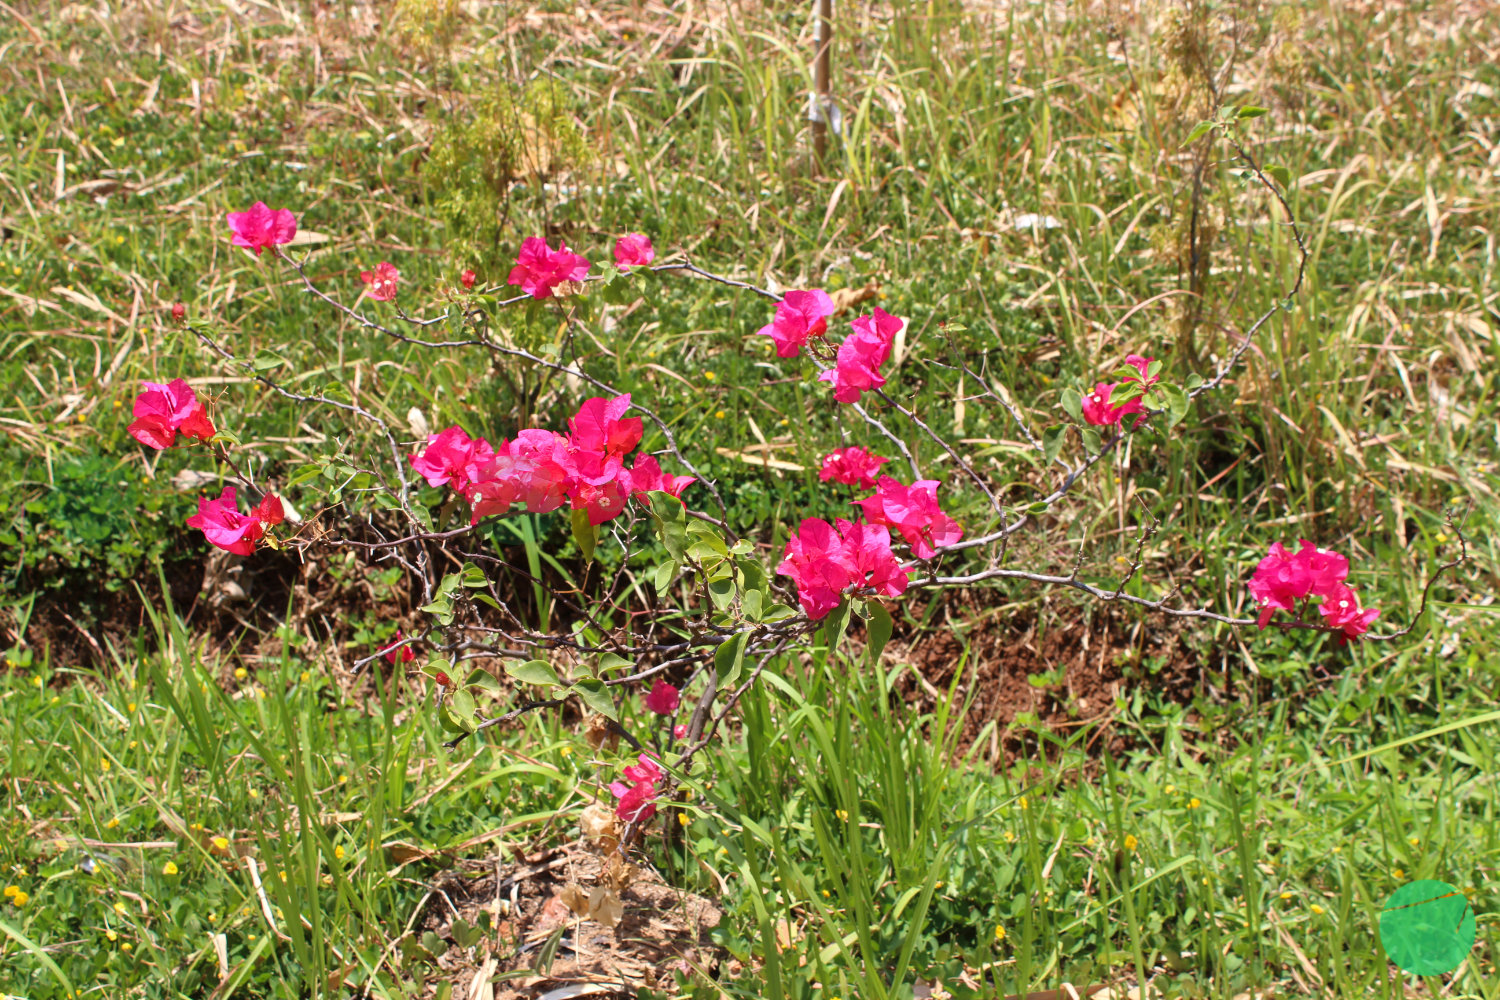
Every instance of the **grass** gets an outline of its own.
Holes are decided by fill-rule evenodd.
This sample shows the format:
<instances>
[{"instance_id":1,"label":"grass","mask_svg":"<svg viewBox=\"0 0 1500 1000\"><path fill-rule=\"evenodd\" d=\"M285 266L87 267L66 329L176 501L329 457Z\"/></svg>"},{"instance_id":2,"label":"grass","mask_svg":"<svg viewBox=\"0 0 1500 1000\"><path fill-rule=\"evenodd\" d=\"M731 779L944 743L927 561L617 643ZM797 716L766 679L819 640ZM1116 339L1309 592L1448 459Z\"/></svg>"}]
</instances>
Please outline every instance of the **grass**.
<instances>
[{"instance_id":1,"label":"grass","mask_svg":"<svg viewBox=\"0 0 1500 1000\"><path fill-rule=\"evenodd\" d=\"M1473 560L1407 643L1335 651L1302 637L1197 632L1196 647L1258 676L1241 703L1180 706L1145 682L1121 697L1114 723L1135 741L1129 760L1089 758L1090 730L1035 736L1051 753L997 776L957 752L961 699L926 718L891 703L899 655L877 670L826 650L772 667L697 792L683 855L652 849L675 884L724 898L722 946L748 970L735 982L684 984L684 995L909 996L918 977L963 995L996 996L1122 973L1177 995L1234 996L1256 987L1339 996L1404 994L1372 934L1383 898L1406 878L1433 876L1476 891L1480 943L1452 991L1494 994L1493 653L1496 302L1494 13L1391 8L1376 22L1336 3L1089 19L1042 8L997 13L939 1L840 13L834 80L847 128L824 178L809 176L804 108L812 30L801 5L691 13L612 3L581 23L571 7L501 5L460 17L446 46L442 5L402 3L376 31L352 11L265 5L240 18L209 4L124 4L110 17L40 4L0 16L0 380L1 478L18 503L0 537L20 637L27 591L106 579L124 591L183 546L172 476L209 460L182 449L147 459L124 434L137 379L200 376L269 475L284 477L323 446L320 419L243 384L167 321L173 300L243 357L274 349L308 390L339 380L403 425L408 408L495 437L566 408L575 391L553 380L372 338L300 294L291 276L228 250L222 214L261 197L324 237L310 272L349 302L361 268L389 258L434 302L465 265L499 285L521 237L542 231L602 260L615 234L636 229L712 268L787 287L878 288L882 307L913 322L893 388L1025 504L1046 484L1009 420L947 366L956 353L1009 391L1036 430L1060 423L1059 392L1102 375L1132 349L1164 357L1177 377L1208 366L1286 285L1296 258L1285 227L1221 145L1182 141L1219 103L1266 105L1248 140L1260 159L1283 169L1312 254L1304 293L1271 324L1227 389L1202 402L1172 439L1138 437L1122 467L1055 509L1012 558L1052 566L1083 555L1086 578L1111 579L1137 496L1167 523L1150 547L1142 591L1243 613L1245 573L1271 541L1302 532L1354 556L1361 593L1404 625L1448 539L1443 508L1468 503ZM30 898L1 916L0 989L26 996L207 994L333 996L332 974L387 997L437 990L435 969L394 950L446 862L411 854L493 833L507 847L564 836L599 772L575 756L563 721L536 718L450 756L413 682L394 675L365 690L333 683L390 625L363 609L339 627L269 628L228 650L185 627L182 607L111 643L103 598L74 615L110 649L105 665L85 668L16 637L5 679L5 876ZM769 473L732 456L757 445L809 471L834 440L862 440L756 339L764 304L718 286L672 279L641 309L596 311L583 363L663 412L731 502L731 521L779 552L780 523L834 511L810 473ZM485 109L516 182L506 189L443 165L444 129ZM112 476L156 492L160 526L121 545ZM1075 608L1020 589L992 595L1012 615L1073 618ZM541 518L527 552L569 562L564 522ZM536 310L505 314L509 334L546 344L556 320ZM953 482L944 488L974 531L981 508ZM918 459L945 474L942 452L915 438ZM265 907L241 857L259 857ZM1016 225L1025 213L1058 219L1056 229ZM1198 66L1235 66L1209 86Z\"/></svg>"}]
</instances>

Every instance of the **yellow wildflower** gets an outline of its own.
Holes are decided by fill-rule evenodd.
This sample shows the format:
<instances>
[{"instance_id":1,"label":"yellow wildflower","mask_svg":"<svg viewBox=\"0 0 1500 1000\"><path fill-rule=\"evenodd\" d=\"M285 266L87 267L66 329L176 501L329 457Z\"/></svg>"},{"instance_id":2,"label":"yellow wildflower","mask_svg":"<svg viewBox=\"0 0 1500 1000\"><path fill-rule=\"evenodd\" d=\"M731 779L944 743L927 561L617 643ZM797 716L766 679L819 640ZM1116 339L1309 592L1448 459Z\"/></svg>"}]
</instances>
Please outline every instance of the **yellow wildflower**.
<instances>
[{"instance_id":1,"label":"yellow wildflower","mask_svg":"<svg viewBox=\"0 0 1500 1000\"><path fill-rule=\"evenodd\" d=\"M1123 844L1125 850L1131 852L1135 851L1139 843L1136 837L1128 834L1124 839Z\"/></svg>"},{"instance_id":2,"label":"yellow wildflower","mask_svg":"<svg viewBox=\"0 0 1500 1000\"><path fill-rule=\"evenodd\" d=\"M178 874L179 870L175 864L175 863L169 860L163 865L162 874L165 876L174 876Z\"/></svg>"}]
</instances>

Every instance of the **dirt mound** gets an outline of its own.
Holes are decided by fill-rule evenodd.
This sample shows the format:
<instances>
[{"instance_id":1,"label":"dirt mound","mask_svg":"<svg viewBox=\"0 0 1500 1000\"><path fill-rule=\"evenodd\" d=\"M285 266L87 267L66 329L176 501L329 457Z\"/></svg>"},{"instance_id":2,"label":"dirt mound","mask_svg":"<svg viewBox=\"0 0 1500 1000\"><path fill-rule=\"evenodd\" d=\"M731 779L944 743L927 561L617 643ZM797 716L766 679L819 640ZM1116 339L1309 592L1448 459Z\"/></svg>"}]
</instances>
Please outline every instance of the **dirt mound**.
<instances>
[{"instance_id":1,"label":"dirt mound","mask_svg":"<svg viewBox=\"0 0 1500 1000\"><path fill-rule=\"evenodd\" d=\"M435 955L436 974L428 978L426 997L435 996L440 982L453 983L452 996L518 1000L548 995L631 999L644 987L675 992L675 974L712 978L719 976L725 955L708 940L723 914L708 898L667 885L653 869L606 862L577 843L515 863L500 865L490 874L445 873L434 886L411 939L447 943L447 950Z\"/></svg>"}]
</instances>

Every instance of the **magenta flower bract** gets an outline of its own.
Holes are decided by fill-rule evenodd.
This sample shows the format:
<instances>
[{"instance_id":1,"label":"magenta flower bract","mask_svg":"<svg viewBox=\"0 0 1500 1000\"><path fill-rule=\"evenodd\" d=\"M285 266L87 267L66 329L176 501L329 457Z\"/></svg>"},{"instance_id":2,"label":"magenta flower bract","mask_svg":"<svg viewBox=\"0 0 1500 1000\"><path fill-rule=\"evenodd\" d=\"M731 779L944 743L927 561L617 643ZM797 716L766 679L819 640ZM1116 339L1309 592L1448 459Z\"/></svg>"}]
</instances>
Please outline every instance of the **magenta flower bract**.
<instances>
[{"instance_id":1,"label":"magenta flower bract","mask_svg":"<svg viewBox=\"0 0 1500 1000\"><path fill-rule=\"evenodd\" d=\"M198 513L187 520L186 525L202 530L207 540L215 546L235 554L252 555L255 544L264 534L264 527L283 521L284 512L279 498L269 494L247 515L238 513L235 487L225 486L219 499L200 498Z\"/></svg>"},{"instance_id":2,"label":"magenta flower bract","mask_svg":"<svg viewBox=\"0 0 1500 1000\"><path fill-rule=\"evenodd\" d=\"M297 230L296 220L291 211L283 209L273 211L263 202L257 201L246 212L226 212L226 220L234 235L232 244L253 250L258 257L267 247L289 243L295 237Z\"/></svg>"},{"instance_id":3,"label":"magenta flower bract","mask_svg":"<svg viewBox=\"0 0 1500 1000\"><path fill-rule=\"evenodd\" d=\"M686 487L697 480L694 476L673 476L664 474L654 456L643 455L637 458L632 469L621 471L621 477L628 485L628 492L645 503L649 502L645 494L654 491L666 492L679 499Z\"/></svg>"},{"instance_id":4,"label":"magenta flower bract","mask_svg":"<svg viewBox=\"0 0 1500 1000\"><path fill-rule=\"evenodd\" d=\"M509 274L507 283L520 286L523 291L538 299L552 297L557 286L566 281L583 281L590 267L589 261L580 255L568 251L565 242L554 252L541 237L528 237L523 241L516 265Z\"/></svg>"},{"instance_id":5,"label":"magenta flower bract","mask_svg":"<svg viewBox=\"0 0 1500 1000\"><path fill-rule=\"evenodd\" d=\"M645 705L648 710L656 714L666 716L671 715L676 712L680 704L680 694L679 689L663 680L658 679L654 684L645 699Z\"/></svg>"},{"instance_id":6,"label":"magenta flower bract","mask_svg":"<svg viewBox=\"0 0 1500 1000\"><path fill-rule=\"evenodd\" d=\"M902 321L877 307L872 315L856 318L851 324L853 331L839 347L835 368L821 372L818 379L833 383L836 401L847 403L859 402L862 392L882 388L887 382L878 370L889 356L894 338L902 326Z\"/></svg>"},{"instance_id":7,"label":"magenta flower bract","mask_svg":"<svg viewBox=\"0 0 1500 1000\"><path fill-rule=\"evenodd\" d=\"M908 487L892 477L883 475L878 479L876 495L856 501L871 524L881 524L898 530L911 546L914 555L920 559L931 559L936 553L936 547L954 544L962 538L962 528L940 508L935 494L941 483L934 480L918 480Z\"/></svg>"},{"instance_id":8,"label":"magenta flower bract","mask_svg":"<svg viewBox=\"0 0 1500 1000\"><path fill-rule=\"evenodd\" d=\"M875 488L880 466L890 460L872 454L859 446L852 446L824 455L819 476L822 481L834 481L863 489Z\"/></svg>"},{"instance_id":9,"label":"magenta flower bract","mask_svg":"<svg viewBox=\"0 0 1500 1000\"><path fill-rule=\"evenodd\" d=\"M784 358L796 357L808 340L826 333L827 319L836 311L831 297L821 290L787 291L777 306L772 322L759 329L757 335L770 336L776 346L777 356Z\"/></svg>"},{"instance_id":10,"label":"magenta flower bract","mask_svg":"<svg viewBox=\"0 0 1500 1000\"><path fill-rule=\"evenodd\" d=\"M451 485L453 489L464 492L494 457L495 453L491 445L483 438L470 439L460 427L452 426L438 434L429 436L427 446L421 454L408 456L410 463L417 473L423 476L432 487Z\"/></svg>"},{"instance_id":11,"label":"magenta flower bract","mask_svg":"<svg viewBox=\"0 0 1500 1000\"><path fill-rule=\"evenodd\" d=\"M895 596L905 591L910 575L896 560L890 548L889 531L883 526L860 524L840 519L834 526L820 519L810 518L803 521L795 534L789 538L782 563L777 568L777 573L791 578L797 587L799 604L811 620L820 620L837 607L847 589L869 589L886 596Z\"/></svg>"},{"instance_id":12,"label":"magenta flower bract","mask_svg":"<svg viewBox=\"0 0 1500 1000\"><path fill-rule=\"evenodd\" d=\"M618 268L625 270L633 266L647 266L654 260L655 252L650 238L640 233L633 233L622 237L617 241L614 250L615 261Z\"/></svg>"},{"instance_id":13,"label":"magenta flower bract","mask_svg":"<svg viewBox=\"0 0 1500 1000\"><path fill-rule=\"evenodd\" d=\"M656 785L666 774L648 754L641 754L638 758L638 766L629 766L623 769L624 776L630 783L615 781L609 786L613 795L620 800L617 804L616 816L623 821L644 823L656 813L655 799L658 791Z\"/></svg>"},{"instance_id":14,"label":"magenta flower bract","mask_svg":"<svg viewBox=\"0 0 1500 1000\"><path fill-rule=\"evenodd\" d=\"M398 662L407 663L414 661L416 657L410 644L400 645L404 637L399 628L390 643L383 647L379 651L387 662L393 666Z\"/></svg>"},{"instance_id":15,"label":"magenta flower bract","mask_svg":"<svg viewBox=\"0 0 1500 1000\"><path fill-rule=\"evenodd\" d=\"M391 263L383 261L376 265L375 271L360 271L360 278L368 287L367 296L376 301L390 301L396 299L399 272Z\"/></svg>"},{"instance_id":16,"label":"magenta flower bract","mask_svg":"<svg viewBox=\"0 0 1500 1000\"><path fill-rule=\"evenodd\" d=\"M465 289L472 289L476 282L476 273L471 269L465 269L460 276L460 281Z\"/></svg>"},{"instance_id":17,"label":"magenta flower bract","mask_svg":"<svg viewBox=\"0 0 1500 1000\"><path fill-rule=\"evenodd\" d=\"M174 445L176 433L206 441L212 439L216 432L204 405L184 379L178 378L166 384L142 382L144 391L134 400L133 413L135 420L128 426L128 433L142 444L161 451Z\"/></svg>"},{"instance_id":18,"label":"magenta flower bract","mask_svg":"<svg viewBox=\"0 0 1500 1000\"><path fill-rule=\"evenodd\" d=\"M1293 554L1278 542L1271 545L1268 555L1259 562L1248 584L1249 590L1259 609L1257 624L1263 630L1278 610L1299 612L1298 603L1312 597L1321 598L1319 610L1327 625L1340 629L1340 645L1364 633L1379 614L1377 609L1361 609L1356 593L1345 583L1350 569L1347 558L1302 539L1300 550Z\"/></svg>"}]
</instances>

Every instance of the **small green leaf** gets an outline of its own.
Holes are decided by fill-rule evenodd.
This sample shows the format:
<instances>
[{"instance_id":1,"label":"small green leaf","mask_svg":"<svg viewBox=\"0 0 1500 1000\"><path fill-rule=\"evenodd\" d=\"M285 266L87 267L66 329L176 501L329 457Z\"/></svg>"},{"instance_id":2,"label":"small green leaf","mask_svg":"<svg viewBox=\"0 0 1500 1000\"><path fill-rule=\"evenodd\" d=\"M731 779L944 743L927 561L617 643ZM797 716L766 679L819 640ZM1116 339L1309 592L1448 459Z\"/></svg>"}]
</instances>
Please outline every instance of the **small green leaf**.
<instances>
[{"instance_id":1,"label":"small green leaf","mask_svg":"<svg viewBox=\"0 0 1500 1000\"><path fill-rule=\"evenodd\" d=\"M288 364L286 360L274 352L264 349L257 352L252 361L252 367L259 372L269 371L283 365Z\"/></svg>"},{"instance_id":2,"label":"small green leaf","mask_svg":"<svg viewBox=\"0 0 1500 1000\"><path fill-rule=\"evenodd\" d=\"M1197 373L1193 373L1188 376L1185 382L1185 388L1189 391L1196 389L1204 383L1203 377Z\"/></svg>"},{"instance_id":3,"label":"small green leaf","mask_svg":"<svg viewBox=\"0 0 1500 1000\"><path fill-rule=\"evenodd\" d=\"M600 656L597 673L601 677L610 673L634 666L634 662L614 653L605 653Z\"/></svg>"},{"instance_id":4,"label":"small green leaf","mask_svg":"<svg viewBox=\"0 0 1500 1000\"><path fill-rule=\"evenodd\" d=\"M1052 464L1057 458L1066 435L1067 429L1066 425L1057 425L1043 430L1041 437L1045 457L1048 464Z\"/></svg>"},{"instance_id":5,"label":"small green leaf","mask_svg":"<svg viewBox=\"0 0 1500 1000\"><path fill-rule=\"evenodd\" d=\"M648 494L650 501L648 510L656 527L658 535L674 561L681 562L686 552L688 542L685 511L682 501L662 491L652 491Z\"/></svg>"},{"instance_id":6,"label":"small green leaf","mask_svg":"<svg viewBox=\"0 0 1500 1000\"><path fill-rule=\"evenodd\" d=\"M1269 109L1260 106L1250 105L1240 107L1236 112L1234 117L1238 120L1244 120L1257 118L1265 115L1269 113Z\"/></svg>"},{"instance_id":7,"label":"small green leaf","mask_svg":"<svg viewBox=\"0 0 1500 1000\"><path fill-rule=\"evenodd\" d=\"M796 610L787 605L779 603L775 603L763 611L761 620L768 623L778 622L796 616Z\"/></svg>"},{"instance_id":8,"label":"small green leaf","mask_svg":"<svg viewBox=\"0 0 1500 1000\"><path fill-rule=\"evenodd\" d=\"M852 610L850 600L846 597L841 602L839 606L824 619L823 629L825 640L830 650L836 650L844 638L851 615Z\"/></svg>"},{"instance_id":9,"label":"small green leaf","mask_svg":"<svg viewBox=\"0 0 1500 1000\"><path fill-rule=\"evenodd\" d=\"M736 592L736 584L731 574L726 574L721 577L709 580L708 585L711 599L716 609L724 612L733 602Z\"/></svg>"},{"instance_id":10,"label":"small green leaf","mask_svg":"<svg viewBox=\"0 0 1500 1000\"><path fill-rule=\"evenodd\" d=\"M943 325L944 332L949 333L953 333L966 332L968 328L964 324L956 322L948 322Z\"/></svg>"},{"instance_id":11,"label":"small green leaf","mask_svg":"<svg viewBox=\"0 0 1500 1000\"><path fill-rule=\"evenodd\" d=\"M719 646L714 655L714 663L720 689L726 689L733 686L737 682L742 670L745 650L748 639L748 632L740 632L734 634Z\"/></svg>"},{"instance_id":12,"label":"small green leaf","mask_svg":"<svg viewBox=\"0 0 1500 1000\"><path fill-rule=\"evenodd\" d=\"M1083 422L1082 401L1082 396L1078 389L1070 386L1063 389L1061 393L1061 404L1065 411L1077 422Z\"/></svg>"},{"instance_id":13,"label":"small green leaf","mask_svg":"<svg viewBox=\"0 0 1500 1000\"><path fill-rule=\"evenodd\" d=\"M1291 173L1289 169L1283 165L1275 164L1263 167L1263 172L1277 183L1282 189L1287 189L1291 186L1292 180Z\"/></svg>"},{"instance_id":14,"label":"small green leaf","mask_svg":"<svg viewBox=\"0 0 1500 1000\"><path fill-rule=\"evenodd\" d=\"M588 510L580 508L572 511L571 522L573 537L583 556L585 562L592 561L597 543L597 527L590 522Z\"/></svg>"},{"instance_id":15,"label":"small green leaf","mask_svg":"<svg viewBox=\"0 0 1500 1000\"><path fill-rule=\"evenodd\" d=\"M1168 420L1168 427L1174 426L1184 418L1189 408L1189 401L1185 392L1177 386L1169 384L1162 384L1157 387L1163 397Z\"/></svg>"},{"instance_id":16,"label":"small green leaf","mask_svg":"<svg viewBox=\"0 0 1500 1000\"><path fill-rule=\"evenodd\" d=\"M317 463L313 463L302 466L288 478L285 489L290 489L319 478L322 474L323 466Z\"/></svg>"},{"instance_id":17,"label":"small green leaf","mask_svg":"<svg viewBox=\"0 0 1500 1000\"><path fill-rule=\"evenodd\" d=\"M1189 134L1183 143L1184 146L1189 145L1201 138L1214 128L1215 123L1211 121L1203 121L1198 124Z\"/></svg>"},{"instance_id":18,"label":"small green leaf","mask_svg":"<svg viewBox=\"0 0 1500 1000\"><path fill-rule=\"evenodd\" d=\"M582 678L575 682L572 688L590 709L611 719L618 721L618 716L613 699L609 690L603 682L594 678Z\"/></svg>"},{"instance_id":19,"label":"small green leaf","mask_svg":"<svg viewBox=\"0 0 1500 1000\"><path fill-rule=\"evenodd\" d=\"M1027 514L1037 515L1042 514L1047 512L1050 506L1046 501L1039 501L1029 505L1026 509Z\"/></svg>"},{"instance_id":20,"label":"small green leaf","mask_svg":"<svg viewBox=\"0 0 1500 1000\"><path fill-rule=\"evenodd\" d=\"M1080 435L1084 444L1085 451L1090 455L1098 455L1102 446L1102 442L1099 433L1091 426L1080 428Z\"/></svg>"},{"instance_id":21,"label":"small green leaf","mask_svg":"<svg viewBox=\"0 0 1500 1000\"><path fill-rule=\"evenodd\" d=\"M889 613L879 602L871 601L868 606L870 617L866 627L867 637L867 663L873 665L879 663L881 655L893 632L893 623Z\"/></svg>"},{"instance_id":22,"label":"small green leaf","mask_svg":"<svg viewBox=\"0 0 1500 1000\"><path fill-rule=\"evenodd\" d=\"M456 688L445 702L444 709L452 714L453 720L463 731L471 733L475 731L476 727L475 719L476 707L473 697L466 688Z\"/></svg>"},{"instance_id":23,"label":"small green leaf","mask_svg":"<svg viewBox=\"0 0 1500 1000\"><path fill-rule=\"evenodd\" d=\"M562 686L562 683L552 666L544 660L535 659L523 662L508 661L505 665L506 673L520 682L538 686Z\"/></svg>"},{"instance_id":24,"label":"small green leaf","mask_svg":"<svg viewBox=\"0 0 1500 1000\"><path fill-rule=\"evenodd\" d=\"M656 569L652 579L654 587L658 595L665 593L678 571L678 563L670 560L659 565Z\"/></svg>"}]
</instances>

